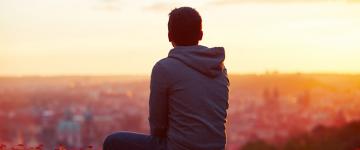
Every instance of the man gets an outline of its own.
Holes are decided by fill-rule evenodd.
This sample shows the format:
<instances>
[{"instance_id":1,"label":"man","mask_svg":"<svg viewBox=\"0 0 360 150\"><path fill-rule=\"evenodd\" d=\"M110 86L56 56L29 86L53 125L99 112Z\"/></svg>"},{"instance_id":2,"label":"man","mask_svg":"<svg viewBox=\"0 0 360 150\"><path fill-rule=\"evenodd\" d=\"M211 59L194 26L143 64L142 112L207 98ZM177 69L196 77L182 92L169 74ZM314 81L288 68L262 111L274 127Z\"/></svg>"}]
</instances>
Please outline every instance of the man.
<instances>
[{"instance_id":1,"label":"man","mask_svg":"<svg viewBox=\"0 0 360 150\"><path fill-rule=\"evenodd\" d=\"M202 26L202 20L200 15L195 9L188 7L175 8L169 15L168 30L168 37L174 48L169 53L168 57L157 62L153 68L151 78L149 108L149 119L151 135L147 135L125 132L116 133L111 135L105 140L103 149L106 150L224 150L226 142L225 127L228 104L228 88L229 82L223 62L225 58L224 48L221 47L209 48L197 44L203 37Z\"/></svg>"}]
</instances>

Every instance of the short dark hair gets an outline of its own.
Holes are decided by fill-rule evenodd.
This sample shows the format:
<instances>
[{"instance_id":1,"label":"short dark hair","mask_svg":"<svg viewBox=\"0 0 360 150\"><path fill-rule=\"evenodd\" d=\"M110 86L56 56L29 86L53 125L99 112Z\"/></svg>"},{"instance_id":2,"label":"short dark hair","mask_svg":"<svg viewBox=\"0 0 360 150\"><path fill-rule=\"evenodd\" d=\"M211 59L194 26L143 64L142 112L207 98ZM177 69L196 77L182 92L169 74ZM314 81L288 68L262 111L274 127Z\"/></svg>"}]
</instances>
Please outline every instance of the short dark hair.
<instances>
[{"instance_id":1,"label":"short dark hair","mask_svg":"<svg viewBox=\"0 0 360 150\"><path fill-rule=\"evenodd\" d=\"M181 8L176 8L170 12L169 16L168 29L169 34L171 37L170 41L174 42L179 45L195 45L201 40L200 33L202 37L202 19L199 13L194 9L190 7L179 7Z\"/></svg>"}]
</instances>

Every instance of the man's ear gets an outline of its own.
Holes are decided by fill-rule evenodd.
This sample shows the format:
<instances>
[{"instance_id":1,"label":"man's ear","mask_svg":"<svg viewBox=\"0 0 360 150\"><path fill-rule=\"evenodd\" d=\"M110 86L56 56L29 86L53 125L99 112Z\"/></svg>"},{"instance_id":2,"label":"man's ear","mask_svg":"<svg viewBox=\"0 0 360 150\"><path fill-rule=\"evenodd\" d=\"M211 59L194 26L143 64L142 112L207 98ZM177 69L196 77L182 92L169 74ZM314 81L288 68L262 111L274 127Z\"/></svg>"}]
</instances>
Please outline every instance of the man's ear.
<instances>
[{"instance_id":1,"label":"man's ear","mask_svg":"<svg viewBox=\"0 0 360 150\"><path fill-rule=\"evenodd\" d=\"M172 42L173 40L173 36L169 31L168 34L168 38L169 42Z\"/></svg>"},{"instance_id":2,"label":"man's ear","mask_svg":"<svg viewBox=\"0 0 360 150\"><path fill-rule=\"evenodd\" d=\"M202 40L203 36L203 31L201 30L199 34L199 41Z\"/></svg>"}]
</instances>

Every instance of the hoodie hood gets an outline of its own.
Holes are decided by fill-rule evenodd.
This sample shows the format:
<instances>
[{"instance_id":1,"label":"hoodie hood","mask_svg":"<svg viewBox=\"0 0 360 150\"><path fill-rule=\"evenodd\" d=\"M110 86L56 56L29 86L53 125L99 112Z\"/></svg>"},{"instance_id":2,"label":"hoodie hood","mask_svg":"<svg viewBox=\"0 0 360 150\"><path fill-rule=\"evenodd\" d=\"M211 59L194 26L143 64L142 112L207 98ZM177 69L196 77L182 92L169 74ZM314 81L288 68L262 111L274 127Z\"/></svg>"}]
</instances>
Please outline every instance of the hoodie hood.
<instances>
[{"instance_id":1,"label":"hoodie hood","mask_svg":"<svg viewBox=\"0 0 360 150\"><path fill-rule=\"evenodd\" d=\"M182 62L186 65L207 76L211 77L215 77L222 73L224 69L223 60L224 62L225 56L225 52L223 47L218 47L210 48L203 46L197 45L195 46L178 46L170 50L168 57L177 59L178 60Z\"/></svg>"}]
</instances>

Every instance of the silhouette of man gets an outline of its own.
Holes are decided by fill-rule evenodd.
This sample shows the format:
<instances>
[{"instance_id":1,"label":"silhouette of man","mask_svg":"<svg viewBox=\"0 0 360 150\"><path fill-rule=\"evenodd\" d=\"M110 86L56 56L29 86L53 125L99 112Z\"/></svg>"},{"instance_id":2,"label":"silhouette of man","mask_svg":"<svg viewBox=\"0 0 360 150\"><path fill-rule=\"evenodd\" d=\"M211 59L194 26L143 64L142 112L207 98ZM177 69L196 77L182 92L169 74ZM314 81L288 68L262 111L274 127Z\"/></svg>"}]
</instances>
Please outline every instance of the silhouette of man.
<instances>
[{"instance_id":1,"label":"silhouette of man","mask_svg":"<svg viewBox=\"0 0 360 150\"><path fill-rule=\"evenodd\" d=\"M224 150L226 142L225 127L228 104L228 88L229 82L223 62L225 58L224 48L220 47L209 48L198 44L203 35L202 28L202 20L200 15L194 8L187 7L173 9L169 15L168 30L168 38L174 48L170 50L168 57L157 62L153 68L151 78L150 89L149 112L150 135L146 135L127 132L121 132L113 134L107 137L103 146L103 150Z\"/></svg>"}]
</instances>

